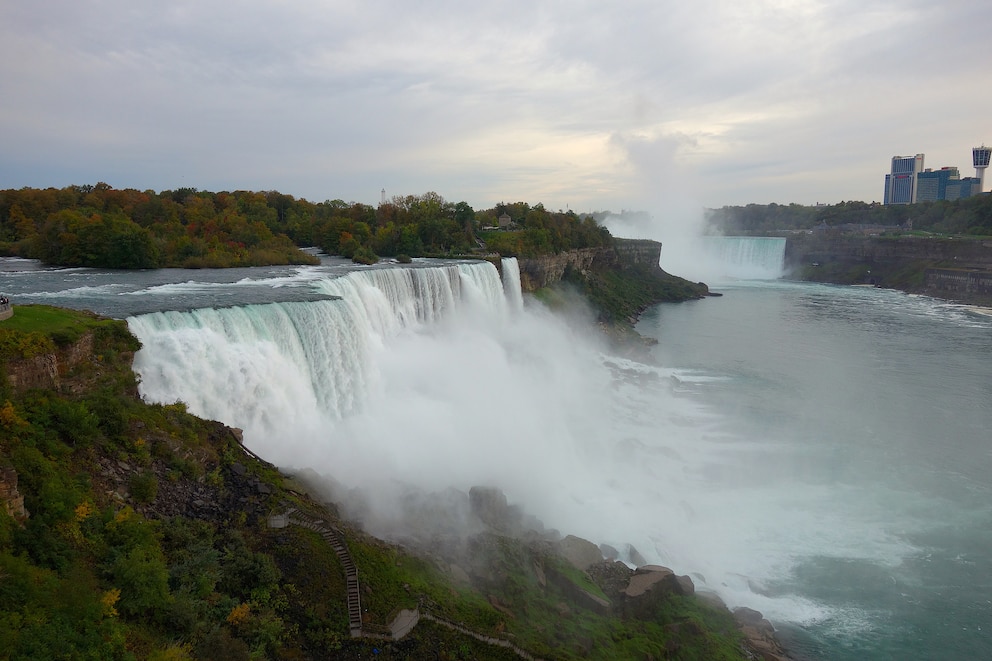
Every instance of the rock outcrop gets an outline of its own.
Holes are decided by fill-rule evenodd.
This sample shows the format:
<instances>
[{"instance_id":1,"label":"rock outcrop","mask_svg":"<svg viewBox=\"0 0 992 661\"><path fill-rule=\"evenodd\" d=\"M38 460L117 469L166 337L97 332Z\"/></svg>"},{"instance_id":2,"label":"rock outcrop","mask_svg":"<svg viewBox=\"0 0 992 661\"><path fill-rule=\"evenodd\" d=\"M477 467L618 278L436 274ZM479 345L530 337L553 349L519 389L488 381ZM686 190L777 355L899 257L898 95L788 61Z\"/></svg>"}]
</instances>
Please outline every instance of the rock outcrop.
<instances>
[{"instance_id":1,"label":"rock outcrop","mask_svg":"<svg viewBox=\"0 0 992 661\"><path fill-rule=\"evenodd\" d=\"M773 625L758 611L745 607L734 608L733 615L738 625L747 640L749 648L764 661L789 661L787 654L775 638Z\"/></svg>"},{"instance_id":2,"label":"rock outcrop","mask_svg":"<svg viewBox=\"0 0 992 661\"><path fill-rule=\"evenodd\" d=\"M538 257L518 259L522 290L529 292L551 285L562 280L567 269L573 269L578 271L620 269L641 266L660 268L659 264L662 246L660 242L650 240L628 239L614 239L614 245L610 247L577 249Z\"/></svg>"},{"instance_id":3,"label":"rock outcrop","mask_svg":"<svg viewBox=\"0 0 992 661\"><path fill-rule=\"evenodd\" d=\"M568 535L558 543L558 553L562 556L575 568L584 571L593 565L603 561L603 556L598 546L589 541L572 535Z\"/></svg>"},{"instance_id":4,"label":"rock outcrop","mask_svg":"<svg viewBox=\"0 0 992 661\"><path fill-rule=\"evenodd\" d=\"M622 610L628 616L643 619L649 619L652 613L656 612L671 595L686 596L694 594L694 586L689 576L678 576L669 568L653 565L647 565L634 571L626 587L622 593Z\"/></svg>"},{"instance_id":5,"label":"rock outcrop","mask_svg":"<svg viewBox=\"0 0 992 661\"><path fill-rule=\"evenodd\" d=\"M17 473L12 466L0 466L0 504L2 504L8 514L18 521L23 521L27 519L29 514L25 508L23 495L18 491L18 477Z\"/></svg>"},{"instance_id":6,"label":"rock outcrop","mask_svg":"<svg viewBox=\"0 0 992 661\"><path fill-rule=\"evenodd\" d=\"M63 347L59 347L55 351L27 358L17 358L9 359L6 364L7 380L13 388L20 391L31 389L50 389L77 392L85 389L85 384L74 382L69 376L74 369L80 366L97 366L100 362L95 360L95 341L93 332L86 332L76 341Z\"/></svg>"}]
</instances>

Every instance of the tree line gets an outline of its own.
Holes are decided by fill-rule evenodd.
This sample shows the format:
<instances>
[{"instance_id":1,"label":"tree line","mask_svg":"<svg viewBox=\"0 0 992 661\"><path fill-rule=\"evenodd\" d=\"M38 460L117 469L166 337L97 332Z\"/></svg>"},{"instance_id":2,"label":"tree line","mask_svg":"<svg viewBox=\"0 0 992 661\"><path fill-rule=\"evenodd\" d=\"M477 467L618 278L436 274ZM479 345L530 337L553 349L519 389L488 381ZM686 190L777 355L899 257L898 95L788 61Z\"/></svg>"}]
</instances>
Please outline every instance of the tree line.
<instances>
[{"instance_id":1,"label":"tree line","mask_svg":"<svg viewBox=\"0 0 992 661\"><path fill-rule=\"evenodd\" d=\"M923 202L909 205L884 205L876 202L844 201L834 205L806 206L797 204L781 205L773 203L765 205L728 206L706 210L706 222L712 229L728 234L756 234L774 231L812 229L818 227L835 228L841 226L870 225L911 228L915 231L925 231L944 234L992 236L992 195L985 194L952 201Z\"/></svg>"},{"instance_id":2,"label":"tree line","mask_svg":"<svg viewBox=\"0 0 992 661\"><path fill-rule=\"evenodd\" d=\"M35 258L50 264L112 268L217 267L317 263L317 259L299 248L314 246L329 254L341 255L363 263L373 263L380 257L448 256L478 252L497 252L509 256L532 256L576 248L610 245L613 237L592 218L519 202L477 211L465 202L451 203L435 192L395 197L377 206L335 199L317 203L274 191L208 192L189 187L159 192L118 189L104 183L42 189L29 188L0 190L0 254ZM511 217L513 231L493 230L504 213Z\"/></svg>"}]
</instances>

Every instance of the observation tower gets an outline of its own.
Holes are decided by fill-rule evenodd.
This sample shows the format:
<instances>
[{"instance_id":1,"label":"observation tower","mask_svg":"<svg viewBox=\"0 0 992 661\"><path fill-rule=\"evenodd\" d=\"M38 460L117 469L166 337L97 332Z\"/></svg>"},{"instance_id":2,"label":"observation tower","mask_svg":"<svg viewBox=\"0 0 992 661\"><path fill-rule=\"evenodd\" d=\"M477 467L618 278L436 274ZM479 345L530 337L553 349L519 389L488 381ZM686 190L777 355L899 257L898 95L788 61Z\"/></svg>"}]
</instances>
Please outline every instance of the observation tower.
<instances>
[{"instance_id":1,"label":"observation tower","mask_svg":"<svg viewBox=\"0 0 992 661\"><path fill-rule=\"evenodd\" d=\"M992 149L983 145L982 146L973 148L973 162L976 172L975 177L978 179L979 193L984 193L984 177L985 169L990 165L990 156L992 156Z\"/></svg>"}]
</instances>

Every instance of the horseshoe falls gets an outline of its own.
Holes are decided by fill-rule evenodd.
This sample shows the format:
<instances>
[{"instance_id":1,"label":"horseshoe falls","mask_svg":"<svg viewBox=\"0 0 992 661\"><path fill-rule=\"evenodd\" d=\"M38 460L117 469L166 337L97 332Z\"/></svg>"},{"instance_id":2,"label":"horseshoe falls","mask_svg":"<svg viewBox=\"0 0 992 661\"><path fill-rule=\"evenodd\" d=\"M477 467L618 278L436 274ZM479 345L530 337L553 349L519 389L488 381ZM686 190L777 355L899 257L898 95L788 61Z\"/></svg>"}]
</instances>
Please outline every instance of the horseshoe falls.
<instances>
[{"instance_id":1,"label":"horseshoe falls","mask_svg":"<svg viewBox=\"0 0 992 661\"><path fill-rule=\"evenodd\" d=\"M637 360L610 353L587 318L566 318L521 295L515 260L501 263L502 278L492 264L428 261L368 268L327 260L319 267L186 271L118 272L54 269L0 259L0 288L18 302L40 302L85 308L126 319L143 344L134 361L145 400L168 403L183 400L192 412L244 429L247 447L286 469L310 469L326 479L373 532L399 539L433 534L414 506L431 494L493 485L547 526L619 549L691 576L698 589L716 592L730 605L762 610L798 659L992 659L992 449L992 316L983 310L894 291L725 276L721 298L655 306L643 315L636 330L659 342ZM744 263L765 259L754 252Z\"/></svg>"},{"instance_id":2,"label":"horseshoe falls","mask_svg":"<svg viewBox=\"0 0 992 661\"><path fill-rule=\"evenodd\" d=\"M743 279L767 280L782 277L786 239L778 237L707 236L702 238L704 253L709 261L722 276Z\"/></svg>"},{"instance_id":3,"label":"horseshoe falls","mask_svg":"<svg viewBox=\"0 0 992 661\"><path fill-rule=\"evenodd\" d=\"M670 247L667 243L662 253L661 266L671 273L675 273L692 280L704 281L711 284L740 280L774 280L783 276L786 239L779 237L756 237L694 235L679 237Z\"/></svg>"}]
</instances>

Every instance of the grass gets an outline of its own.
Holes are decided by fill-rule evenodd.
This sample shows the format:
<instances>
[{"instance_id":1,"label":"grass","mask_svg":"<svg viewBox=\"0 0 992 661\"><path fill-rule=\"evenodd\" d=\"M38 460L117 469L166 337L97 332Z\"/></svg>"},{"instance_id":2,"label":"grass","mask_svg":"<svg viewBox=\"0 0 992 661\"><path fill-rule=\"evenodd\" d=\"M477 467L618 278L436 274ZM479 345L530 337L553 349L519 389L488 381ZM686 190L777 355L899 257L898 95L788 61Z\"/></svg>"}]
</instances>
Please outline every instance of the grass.
<instances>
[{"instance_id":1,"label":"grass","mask_svg":"<svg viewBox=\"0 0 992 661\"><path fill-rule=\"evenodd\" d=\"M140 347L140 343L131 335L124 321L101 318L90 312L71 310L43 305L14 306L14 316L0 323L0 355L13 358L27 358L50 352L56 347L66 347L76 342L87 332L93 332L98 340L98 345L110 343L122 350L134 352Z\"/></svg>"}]
</instances>

